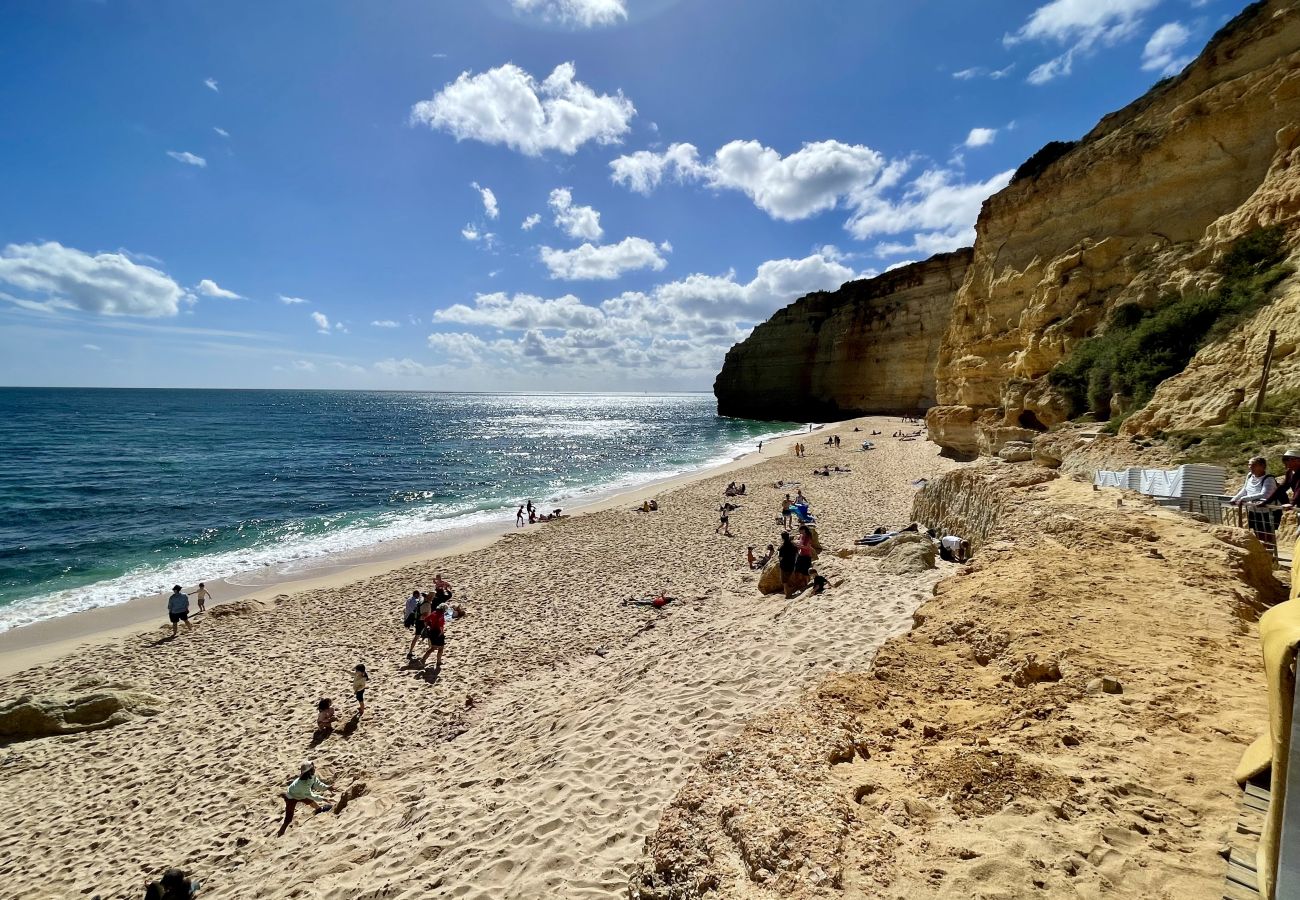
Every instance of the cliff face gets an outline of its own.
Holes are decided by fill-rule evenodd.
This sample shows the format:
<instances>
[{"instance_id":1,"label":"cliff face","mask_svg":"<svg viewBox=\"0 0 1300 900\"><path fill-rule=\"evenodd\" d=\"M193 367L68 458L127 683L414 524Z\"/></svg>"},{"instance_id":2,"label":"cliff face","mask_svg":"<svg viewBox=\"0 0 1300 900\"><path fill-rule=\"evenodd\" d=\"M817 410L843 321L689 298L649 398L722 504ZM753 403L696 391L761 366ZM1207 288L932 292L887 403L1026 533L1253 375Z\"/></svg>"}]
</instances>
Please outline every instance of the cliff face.
<instances>
[{"instance_id":1,"label":"cliff face","mask_svg":"<svg viewBox=\"0 0 1300 900\"><path fill-rule=\"evenodd\" d=\"M796 421L843 418L868 413L915 413L935 402L935 374L940 338L946 328L953 301L971 259L971 250L961 250L897 269L875 278L846 283L838 291L809 294L782 310L730 350L714 386L720 415Z\"/></svg>"},{"instance_id":2,"label":"cliff face","mask_svg":"<svg viewBox=\"0 0 1300 900\"><path fill-rule=\"evenodd\" d=\"M1107 118L1063 155L987 200L979 218L973 259L957 296L936 364L936 406L927 416L931 439L962 452L996 452L1007 440L1024 439L1069 417L1069 408L1045 375L1120 305L1134 303L1148 308L1166 296L1213 288L1216 278L1211 267L1233 241L1258 228L1281 223L1289 228L1288 242L1296 246L1300 198L1300 1L1271 0L1253 5L1222 30L1184 73ZM1271 383L1277 389L1300 386L1300 282L1293 276L1276 291L1277 299L1222 339L1203 347L1183 374L1165 381L1147 406L1124 423L1134 433L1220 424L1244 402L1252 402L1269 328L1280 330Z\"/></svg>"}]
</instances>

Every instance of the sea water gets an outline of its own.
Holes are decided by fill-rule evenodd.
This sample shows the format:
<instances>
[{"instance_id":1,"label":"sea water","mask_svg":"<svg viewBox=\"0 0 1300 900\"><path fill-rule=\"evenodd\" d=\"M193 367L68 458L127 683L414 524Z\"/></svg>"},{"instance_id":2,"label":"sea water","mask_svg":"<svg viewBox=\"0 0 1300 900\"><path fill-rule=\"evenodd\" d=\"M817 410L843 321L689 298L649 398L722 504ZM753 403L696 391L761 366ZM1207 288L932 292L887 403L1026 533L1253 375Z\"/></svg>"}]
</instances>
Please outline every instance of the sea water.
<instances>
[{"instance_id":1,"label":"sea water","mask_svg":"<svg viewBox=\"0 0 1300 900\"><path fill-rule=\"evenodd\" d=\"M754 448L758 440L797 426L718 417L713 398L705 394L476 394L391 392L64 389L0 388L0 630L162 591L178 581L186 586L479 525L513 526L515 509L527 499L547 510L722 462Z\"/></svg>"}]
</instances>

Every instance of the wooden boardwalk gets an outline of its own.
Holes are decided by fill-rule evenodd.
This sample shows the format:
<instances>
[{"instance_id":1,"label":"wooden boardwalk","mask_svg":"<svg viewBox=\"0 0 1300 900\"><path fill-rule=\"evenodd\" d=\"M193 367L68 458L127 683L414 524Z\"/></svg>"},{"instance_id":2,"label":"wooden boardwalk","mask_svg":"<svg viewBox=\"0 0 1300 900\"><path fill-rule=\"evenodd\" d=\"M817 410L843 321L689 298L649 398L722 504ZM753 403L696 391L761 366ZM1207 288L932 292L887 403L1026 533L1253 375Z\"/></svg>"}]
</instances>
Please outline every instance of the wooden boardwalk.
<instances>
[{"instance_id":1,"label":"wooden boardwalk","mask_svg":"<svg viewBox=\"0 0 1300 900\"><path fill-rule=\"evenodd\" d=\"M1231 836L1227 853L1227 874L1223 895L1224 900L1258 900L1260 896L1256 874L1256 851L1270 801L1270 793L1268 789L1249 782L1242 794L1242 801L1236 826Z\"/></svg>"}]
</instances>

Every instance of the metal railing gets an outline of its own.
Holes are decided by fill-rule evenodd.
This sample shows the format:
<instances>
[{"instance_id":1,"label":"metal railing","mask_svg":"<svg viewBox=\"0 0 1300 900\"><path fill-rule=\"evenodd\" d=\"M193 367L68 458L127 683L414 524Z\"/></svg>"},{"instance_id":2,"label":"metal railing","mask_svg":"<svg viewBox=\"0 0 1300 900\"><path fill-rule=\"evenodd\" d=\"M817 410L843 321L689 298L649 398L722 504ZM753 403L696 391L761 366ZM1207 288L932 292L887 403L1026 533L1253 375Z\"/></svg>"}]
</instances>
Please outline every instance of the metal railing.
<instances>
[{"instance_id":1,"label":"metal railing","mask_svg":"<svg viewBox=\"0 0 1300 900\"><path fill-rule=\"evenodd\" d=\"M1212 524L1219 524L1250 529L1271 552L1277 565L1288 568L1292 567L1298 532L1297 514L1295 509L1246 507L1230 504L1228 495L1200 495L1195 505L1195 510Z\"/></svg>"}]
</instances>

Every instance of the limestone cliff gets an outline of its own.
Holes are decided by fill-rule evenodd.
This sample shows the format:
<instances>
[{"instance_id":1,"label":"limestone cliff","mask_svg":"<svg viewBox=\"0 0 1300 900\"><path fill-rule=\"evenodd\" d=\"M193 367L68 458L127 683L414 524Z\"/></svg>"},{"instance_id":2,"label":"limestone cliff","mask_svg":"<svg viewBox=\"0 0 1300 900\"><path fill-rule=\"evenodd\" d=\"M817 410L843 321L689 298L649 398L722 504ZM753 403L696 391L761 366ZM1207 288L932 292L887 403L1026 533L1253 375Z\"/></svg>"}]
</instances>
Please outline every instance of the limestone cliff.
<instances>
[{"instance_id":1,"label":"limestone cliff","mask_svg":"<svg viewBox=\"0 0 1300 900\"><path fill-rule=\"evenodd\" d=\"M870 279L848 282L836 291L811 293L780 311L729 352L714 385L720 415L783 420L838 419L869 413L913 413L933 405L940 335L945 331L953 300L971 259L970 249L940 255Z\"/></svg>"},{"instance_id":2,"label":"limestone cliff","mask_svg":"<svg viewBox=\"0 0 1300 900\"><path fill-rule=\"evenodd\" d=\"M1069 417L1068 405L1045 377L1080 341L1104 326L1112 310L1127 303L1149 308L1164 297L1214 287L1213 265L1233 241L1260 227L1283 224L1293 249L1300 233L1300 0L1270 0L1252 5L1220 31L1191 66L1125 108L1106 117L1076 145L1059 145L1027 164L1008 187L986 201L978 221L974 253L940 348L936 374L937 405L927 416L931 439L963 452L996 452L1007 440L1024 439ZM1274 301L1219 340L1202 347L1184 373L1164 382L1147 405L1124 422L1125 431L1135 433L1218 424L1253 396L1269 329L1279 330L1271 384L1278 389L1300 387L1300 283L1294 275L1276 291Z\"/></svg>"}]
</instances>

